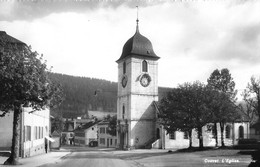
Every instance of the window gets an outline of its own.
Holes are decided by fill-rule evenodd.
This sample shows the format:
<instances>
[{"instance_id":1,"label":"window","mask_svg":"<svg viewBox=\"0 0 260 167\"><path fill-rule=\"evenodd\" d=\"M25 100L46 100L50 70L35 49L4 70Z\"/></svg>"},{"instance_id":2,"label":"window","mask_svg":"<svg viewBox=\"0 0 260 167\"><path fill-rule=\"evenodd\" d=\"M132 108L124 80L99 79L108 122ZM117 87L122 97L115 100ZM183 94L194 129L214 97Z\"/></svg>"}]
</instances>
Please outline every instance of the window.
<instances>
[{"instance_id":1,"label":"window","mask_svg":"<svg viewBox=\"0 0 260 167\"><path fill-rule=\"evenodd\" d=\"M124 62L123 65L123 74L127 73L126 72L126 62Z\"/></svg>"},{"instance_id":2,"label":"window","mask_svg":"<svg viewBox=\"0 0 260 167\"><path fill-rule=\"evenodd\" d=\"M94 127L92 127L92 130L94 130Z\"/></svg>"},{"instance_id":3,"label":"window","mask_svg":"<svg viewBox=\"0 0 260 167\"><path fill-rule=\"evenodd\" d=\"M101 127L100 130L100 134L105 134L105 127Z\"/></svg>"},{"instance_id":4,"label":"window","mask_svg":"<svg viewBox=\"0 0 260 167\"><path fill-rule=\"evenodd\" d=\"M169 138L175 140L176 139L176 135L174 131L173 133L171 133L169 134Z\"/></svg>"},{"instance_id":5,"label":"window","mask_svg":"<svg viewBox=\"0 0 260 167\"><path fill-rule=\"evenodd\" d=\"M31 141L31 126L26 126L24 127L25 131L25 139L24 137L25 141Z\"/></svg>"},{"instance_id":6,"label":"window","mask_svg":"<svg viewBox=\"0 0 260 167\"><path fill-rule=\"evenodd\" d=\"M123 104L122 113L122 119L125 119L125 106Z\"/></svg>"},{"instance_id":7,"label":"window","mask_svg":"<svg viewBox=\"0 0 260 167\"><path fill-rule=\"evenodd\" d=\"M226 131L226 138L229 139L231 138L231 133L230 135L231 129L230 125L227 125L225 131L226 129L225 133Z\"/></svg>"},{"instance_id":8,"label":"window","mask_svg":"<svg viewBox=\"0 0 260 167\"><path fill-rule=\"evenodd\" d=\"M214 125L212 128L212 138L216 138L217 134L217 127Z\"/></svg>"},{"instance_id":9,"label":"window","mask_svg":"<svg viewBox=\"0 0 260 167\"><path fill-rule=\"evenodd\" d=\"M41 129L42 128L38 127L38 139L42 138L41 137Z\"/></svg>"},{"instance_id":10,"label":"window","mask_svg":"<svg viewBox=\"0 0 260 167\"><path fill-rule=\"evenodd\" d=\"M105 144L105 138L100 138L100 144L106 145Z\"/></svg>"},{"instance_id":11,"label":"window","mask_svg":"<svg viewBox=\"0 0 260 167\"><path fill-rule=\"evenodd\" d=\"M112 145L112 141L114 140L110 139L110 145Z\"/></svg>"},{"instance_id":12,"label":"window","mask_svg":"<svg viewBox=\"0 0 260 167\"><path fill-rule=\"evenodd\" d=\"M184 139L188 139L188 131L185 131L184 134Z\"/></svg>"},{"instance_id":13,"label":"window","mask_svg":"<svg viewBox=\"0 0 260 167\"><path fill-rule=\"evenodd\" d=\"M244 137L244 130L243 126L239 126L239 138L243 139Z\"/></svg>"},{"instance_id":14,"label":"window","mask_svg":"<svg viewBox=\"0 0 260 167\"><path fill-rule=\"evenodd\" d=\"M38 135L38 129L36 125L34 128L34 139L38 139L37 133Z\"/></svg>"},{"instance_id":15,"label":"window","mask_svg":"<svg viewBox=\"0 0 260 167\"><path fill-rule=\"evenodd\" d=\"M142 63L142 72L148 72L148 65L146 60L145 59Z\"/></svg>"},{"instance_id":16,"label":"window","mask_svg":"<svg viewBox=\"0 0 260 167\"><path fill-rule=\"evenodd\" d=\"M41 127L41 138L43 138L43 127Z\"/></svg>"}]
</instances>

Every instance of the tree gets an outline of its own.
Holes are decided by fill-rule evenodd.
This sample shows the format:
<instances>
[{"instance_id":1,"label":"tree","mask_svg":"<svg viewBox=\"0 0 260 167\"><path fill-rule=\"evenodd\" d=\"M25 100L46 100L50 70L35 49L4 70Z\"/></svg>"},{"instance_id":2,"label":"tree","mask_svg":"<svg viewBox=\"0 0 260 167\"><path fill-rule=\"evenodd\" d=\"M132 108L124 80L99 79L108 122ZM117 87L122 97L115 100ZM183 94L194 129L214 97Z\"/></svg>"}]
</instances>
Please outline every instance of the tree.
<instances>
[{"instance_id":1,"label":"tree","mask_svg":"<svg viewBox=\"0 0 260 167\"><path fill-rule=\"evenodd\" d=\"M206 125L210 120L210 113L207 106L208 100L209 100L207 96L208 91L203 83L197 82L191 83L186 83L180 86L176 89L174 89L165 96L160 102L159 106L160 112L159 116L162 126L163 124L168 133L174 132L178 130L185 131L189 131L190 143L190 148L192 145L192 141L191 136L192 129L196 129L198 133L199 143L199 147L203 149L203 144L202 127Z\"/></svg>"},{"instance_id":2,"label":"tree","mask_svg":"<svg viewBox=\"0 0 260 167\"><path fill-rule=\"evenodd\" d=\"M260 78L258 79L256 79L253 75L250 80L250 83L248 83L247 87L242 94L243 95L243 99L245 102L244 112L250 120L254 121L253 117L257 115L259 117L260 115ZM259 122L259 118L258 119L257 121Z\"/></svg>"},{"instance_id":3,"label":"tree","mask_svg":"<svg viewBox=\"0 0 260 167\"><path fill-rule=\"evenodd\" d=\"M218 144L217 123L221 124L220 125L221 135L221 144L224 148L224 145L225 147L223 134L224 132L224 127L227 121L231 121L236 120L238 116L236 107L235 102L236 101L235 97L237 92L235 89L235 83L228 69L225 68L220 71L218 69L214 70L210 76L207 80L208 84L207 86L211 89L217 92L214 92L212 97L213 99L211 104L212 116L214 124L214 129L213 129L215 133L216 147Z\"/></svg>"},{"instance_id":4,"label":"tree","mask_svg":"<svg viewBox=\"0 0 260 167\"><path fill-rule=\"evenodd\" d=\"M51 82L48 77L49 71L47 68L46 62L44 62L42 56L38 56L37 52L32 52L30 48L26 44L22 43L15 44L3 41L0 41L0 105L1 117L5 116L8 112L13 111L14 114L13 119L13 135L12 142L11 153L10 157L6 160L4 164L13 164L11 165L19 164L18 160L19 156L19 125L20 115L22 111L22 107L31 107L32 111L40 110L48 106L52 107L56 106L57 102L61 101L61 91L60 87Z\"/></svg>"},{"instance_id":5,"label":"tree","mask_svg":"<svg viewBox=\"0 0 260 167\"><path fill-rule=\"evenodd\" d=\"M117 115L112 116L112 117L109 115L104 119L109 122L108 126L108 130L107 131L110 135L115 136L116 136L116 132L117 120Z\"/></svg>"},{"instance_id":6,"label":"tree","mask_svg":"<svg viewBox=\"0 0 260 167\"><path fill-rule=\"evenodd\" d=\"M191 149L192 145L192 129L196 127L195 126L194 122L190 116L189 110L184 103L186 103L188 100L189 95L189 91L179 88L175 88L177 89L174 89L170 92L163 98L161 100L159 104L159 108L160 112L159 117L160 122L164 127L166 129L167 133L175 133L175 131L181 131L188 132L189 140L189 146Z\"/></svg>"}]
</instances>

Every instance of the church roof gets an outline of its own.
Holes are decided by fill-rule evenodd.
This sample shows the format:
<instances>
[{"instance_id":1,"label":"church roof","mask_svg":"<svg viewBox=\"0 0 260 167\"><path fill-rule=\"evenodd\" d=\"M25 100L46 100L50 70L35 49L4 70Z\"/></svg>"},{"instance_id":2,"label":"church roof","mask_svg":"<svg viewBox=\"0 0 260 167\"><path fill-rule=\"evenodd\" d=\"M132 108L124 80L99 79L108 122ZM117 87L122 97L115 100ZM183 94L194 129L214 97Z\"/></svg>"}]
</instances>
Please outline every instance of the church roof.
<instances>
[{"instance_id":1,"label":"church roof","mask_svg":"<svg viewBox=\"0 0 260 167\"><path fill-rule=\"evenodd\" d=\"M147 38L140 34L138 24L138 19L137 21L137 25L135 34L125 43L121 56L116 62L118 62L123 59L127 57L144 57L148 59L153 59L157 60L161 57L159 57L154 53L151 41Z\"/></svg>"}]
</instances>

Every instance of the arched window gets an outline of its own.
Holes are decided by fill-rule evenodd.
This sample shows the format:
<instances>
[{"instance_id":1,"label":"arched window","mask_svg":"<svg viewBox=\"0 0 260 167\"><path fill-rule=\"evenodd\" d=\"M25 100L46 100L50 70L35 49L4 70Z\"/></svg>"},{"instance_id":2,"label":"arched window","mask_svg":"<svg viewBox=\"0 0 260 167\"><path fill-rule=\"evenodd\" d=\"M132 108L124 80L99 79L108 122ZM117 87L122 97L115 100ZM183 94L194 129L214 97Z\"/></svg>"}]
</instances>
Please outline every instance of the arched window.
<instances>
[{"instance_id":1,"label":"arched window","mask_svg":"<svg viewBox=\"0 0 260 167\"><path fill-rule=\"evenodd\" d=\"M127 73L126 72L126 62L124 62L123 65L123 74Z\"/></svg>"},{"instance_id":2,"label":"arched window","mask_svg":"<svg viewBox=\"0 0 260 167\"><path fill-rule=\"evenodd\" d=\"M184 131L184 139L188 139L189 138L188 131Z\"/></svg>"},{"instance_id":3,"label":"arched window","mask_svg":"<svg viewBox=\"0 0 260 167\"><path fill-rule=\"evenodd\" d=\"M244 127L243 126L239 126L239 138L242 139L244 138Z\"/></svg>"},{"instance_id":4,"label":"arched window","mask_svg":"<svg viewBox=\"0 0 260 167\"><path fill-rule=\"evenodd\" d=\"M123 104L122 113L122 119L124 119L125 115L125 106Z\"/></svg>"},{"instance_id":5,"label":"arched window","mask_svg":"<svg viewBox=\"0 0 260 167\"><path fill-rule=\"evenodd\" d=\"M226 138L229 139L231 138L231 129L230 125L227 125L225 131L226 129L225 133L226 131Z\"/></svg>"},{"instance_id":6,"label":"arched window","mask_svg":"<svg viewBox=\"0 0 260 167\"><path fill-rule=\"evenodd\" d=\"M142 63L142 72L148 72L148 65L146 60L145 59Z\"/></svg>"},{"instance_id":7,"label":"arched window","mask_svg":"<svg viewBox=\"0 0 260 167\"><path fill-rule=\"evenodd\" d=\"M157 139L160 139L160 130L161 129L157 128Z\"/></svg>"}]
</instances>

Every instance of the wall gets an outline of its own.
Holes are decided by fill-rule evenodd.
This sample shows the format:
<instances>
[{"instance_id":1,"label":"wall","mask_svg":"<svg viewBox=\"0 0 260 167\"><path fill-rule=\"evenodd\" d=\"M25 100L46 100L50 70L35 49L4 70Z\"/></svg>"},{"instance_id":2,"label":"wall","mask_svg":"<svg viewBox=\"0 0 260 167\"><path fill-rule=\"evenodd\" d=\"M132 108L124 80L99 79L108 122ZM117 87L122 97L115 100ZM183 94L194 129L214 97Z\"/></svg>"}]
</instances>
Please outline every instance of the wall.
<instances>
[{"instance_id":1,"label":"wall","mask_svg":"<svg viewBox=\"0 0 260 167\"><path fill-rule=\"evenodd\" d=\"M97 125L95 125L87 129L85 129L85 145L89 145L89 142L92 141L97 141L97 132L98 128L97 130Z\"/></svg>"},{"instance_id":2,"label":"wall","mask_svg":"<svg viewBox=\"0 0 260 167\"><path fill-rule=\"evenodd\" d=\"M224 128L224 132L223 134L224 140L224 142L226 146L237 145L239 138L239 128L241 125L244 129L244 138L249 138L249 123L245 122L243 123L237 123L231 124L233 123L226 124L231 126L230 137L231 138L226 138L226 128ZM189 139L184 139L184 132L178 131L176 131L175 134L176 138L174 139L170 139L170 135L165 132L165 148L172 148L174 149L185 148L189 147ZM216 143L215 139L211 130L210 132L205 125L203 128L203 145L205 146L209 146L214 147ZM192 133L192 146L197 147L199 146L199 140L197 137L197 131L193 130ZM218 131L218 146L221 146L221 136L219 123L217 127Z\"/></svg>"},{"instance_id":3,"label":"wall","mask_svg":"<svg viewBox=\"0 0 260 167\"><path fill-rule=\"evenodd\" d=\"M5 117L0 117L0 149L6 149L4 150L9 149L7 150L11 149L12 142L13 120L13 112L8 113Z\"/></svg>"},{"instance_id":4,"label":"wall","mask_svg":"<svg viewBox=\"0 0 260 167\"><path fill-rule=\"evenodd\" d=\"M98 127L98 146L101 147L110 147L115 148L117 145L117 136L112 136L107 132L108 124L99 124ZM105 128L105 130L106 128L105 133L100 133L100 128ZM104 143L99 142L102 140L104 140ZM111 145L111 141L112 139L112 143Z\"/></svg>"},{"instance_id":5,"label":"wall","mask_svg":"<svg viewBox=\"0 0 260 167\"><path fill-rule=\"evenodd\" d=\"M31 108L26 107L28 108L23 108L23 111L21 115L21 127L20 125L21 134L20 132L21 147L22 148L21 155L23 157L27 157L43 153L45 152L45 140L44 136L49 136L49 132L50 118L49 109L47 109L30 113L31 109ZM13 114L12 112L9 114L5 116L7 117L0 118L0 147L10 148L11 146L12 136L13 118ZM30 132L27 130L30 129ZM36 134L37 131L37 136Z\"/></svg>"},{"instance_id":6,"label":"wall","mask_svg":"<svg viewBox=\"0 0 260 167\"><path fill-rule=\"evenodd\" d=\"M30 113L28 112L32 111L31 108L24 108L23 117L23 124L22 129L21 129L23 133L22 138L24 142L22 147L23 151L22 155L23 157L27 157L40 154L45 153L45 137L43 136L49 136L50 124L50 114L49 109L46 108L45 110L37 111ZM31 133L29 134L27 131L26 126L31 128ZM26 141L27 135L30 135L30 139ZM48 146L49 148L49 142L47 142Z\"/></svg>"}]
</instances>

